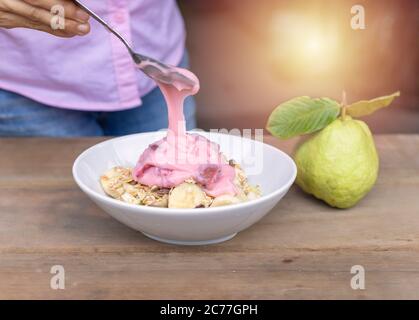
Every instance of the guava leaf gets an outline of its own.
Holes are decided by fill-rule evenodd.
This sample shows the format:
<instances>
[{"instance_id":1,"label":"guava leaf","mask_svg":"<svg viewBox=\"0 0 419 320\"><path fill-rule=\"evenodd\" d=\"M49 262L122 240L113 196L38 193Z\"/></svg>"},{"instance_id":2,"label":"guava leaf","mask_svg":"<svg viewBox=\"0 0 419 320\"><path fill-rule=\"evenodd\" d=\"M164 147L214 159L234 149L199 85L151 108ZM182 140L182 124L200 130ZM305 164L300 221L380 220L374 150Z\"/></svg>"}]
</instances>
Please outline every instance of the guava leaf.
<instances>
[{"instance_id":1,"label":"guava leaf","mask_svg":"<svg viewBox=\"0 0 419 320\"><path fill-rule=\"evenodd\" d=\"M328 98L316 98L314 99L307 96L303 96L292 99L281 104L272 112L268 120L267 129L272 135L284 139L290 138L298 135L311 133L319 130L325 127L337 118L340 112L340 106L338 102Z\"/></svg>"},{"instance_id":2,"label":"guava leaf","mask_svg":"<svg viewBox=\"0 0 419 320\"><path fill-rule=\"evenodd\" d=\"M362 100L347 106L346 110L347 114L353 117L360 117L365 116L371 114L377 110L381 108L385 107L391 104L396 97L401 96L399 91L389 95L380 97L370 100Z\"/></svg>"}]
</instances>

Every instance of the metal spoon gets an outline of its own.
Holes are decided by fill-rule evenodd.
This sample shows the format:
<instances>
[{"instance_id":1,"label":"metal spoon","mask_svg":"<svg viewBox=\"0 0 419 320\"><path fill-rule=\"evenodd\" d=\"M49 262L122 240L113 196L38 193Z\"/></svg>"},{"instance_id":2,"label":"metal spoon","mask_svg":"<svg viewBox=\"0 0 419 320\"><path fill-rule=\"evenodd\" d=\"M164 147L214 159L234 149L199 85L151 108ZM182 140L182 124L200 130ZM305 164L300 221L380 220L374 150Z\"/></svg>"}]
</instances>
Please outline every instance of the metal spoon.
<instances>
[{"instance_id":1,"label":"metal spoon","mask_svg":"<svg viewBox=\"0 0 419 320\"><path fill-rule=\"evenodd\" d=\"M157 60L135 52L126 39L118 32L108 25L104 20L78 0L72 0L80 7L117 37L125 45L138 68L148 76L158 82L170 85L176 84L176 87L179 87L179 83L181 83L181 87L185 89L192 89L195 85L195 81L178 72L175 67L163 63Z\"/></svg>"}]
</instances>

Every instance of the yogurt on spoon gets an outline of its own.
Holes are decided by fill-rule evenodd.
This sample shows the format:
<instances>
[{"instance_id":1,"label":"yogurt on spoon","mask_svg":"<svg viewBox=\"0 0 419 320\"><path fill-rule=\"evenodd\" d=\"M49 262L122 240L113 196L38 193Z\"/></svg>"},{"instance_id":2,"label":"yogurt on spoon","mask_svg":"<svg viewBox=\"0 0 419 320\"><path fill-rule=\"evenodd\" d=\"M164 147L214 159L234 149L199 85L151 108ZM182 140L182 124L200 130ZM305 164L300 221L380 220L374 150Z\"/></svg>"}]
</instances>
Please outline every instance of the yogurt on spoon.
<instances>
[{"instance_id":1,"label":"yogurt on spoon","mask_svg":"<svg viewBox=\"0 0 419 320\"><path fill-rule=\"evenodd\" d=\"M219 145L212 142L200 135L187 133L183 110L184 99L199 92L199 81L193 73L185 69L175 68L178 73L193 81L193 86L185 85L181 80L174 81L172 85L156 81L165 98L168 110L169 127L166 137L150 145L140 157L133 171L133 179L139 183L149 186L157 186L163 188L170 188L178 186L186 180L192 179L202 186L205 192L209 195L215 197L223 195L236 195L238 191L234 183L235 169L227 163L220 151Z\"/></svg>"}]
</instances>

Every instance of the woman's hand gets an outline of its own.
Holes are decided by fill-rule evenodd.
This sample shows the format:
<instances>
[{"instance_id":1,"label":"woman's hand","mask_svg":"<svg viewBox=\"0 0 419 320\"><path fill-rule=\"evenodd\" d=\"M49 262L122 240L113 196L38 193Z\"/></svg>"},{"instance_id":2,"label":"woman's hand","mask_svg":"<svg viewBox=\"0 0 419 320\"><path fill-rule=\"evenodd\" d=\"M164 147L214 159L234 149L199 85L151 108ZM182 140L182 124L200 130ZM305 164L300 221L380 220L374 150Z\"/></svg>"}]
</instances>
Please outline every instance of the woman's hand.
<instances>
[{"instance_id":1,"label":"woman's hand","mask_svg":"<svg viewBox=\"0 0 419 320\"><path fill-rule=\"evenodd\" d=\"M90 30L89 19L89 15L70 0L0 0L0 28L16 28L18 27L29 28L46 32L61 37L72 37L78 35L86 35ZM64 16L62 21L64 21L63 28L54 30L52 26L58 17L51 13L51 9L56 5L60 5L64 10L63 12Z\"/></svg>"}]
</instances>

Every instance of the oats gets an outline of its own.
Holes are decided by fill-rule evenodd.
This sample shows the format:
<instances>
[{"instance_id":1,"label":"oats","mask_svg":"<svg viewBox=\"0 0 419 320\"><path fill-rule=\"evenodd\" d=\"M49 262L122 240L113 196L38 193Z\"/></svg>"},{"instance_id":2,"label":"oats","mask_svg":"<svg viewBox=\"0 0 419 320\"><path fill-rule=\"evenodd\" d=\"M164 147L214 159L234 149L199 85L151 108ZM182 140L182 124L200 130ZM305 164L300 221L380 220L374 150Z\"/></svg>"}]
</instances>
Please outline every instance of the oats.
<instances>
[{"instance_id":1,"label":"oats","mask_svg":"<svg viewBox=\"0 0 419 320\"><path fill-rule=\"evenodd\" d=\"M163 196L168 195L171 189L165 188L161 188L159 189L154 193L159 196Z\"/></svg>"},{"instance_id":2,"label":"oats","mask_svg":"<svg viewBox=\"0 0 419 320\"><path fill-rule=\"evenodd\" d=\"M122 193L121 199L122 201L133 204L139 204L142 202L139 199L132 195L128 193L124 193L123 195Z\"/></svg>"},{"instance_id":3,"label":"oats","mask_svg":"<svg viewBox=\"0 0 419 320\"><path fill-rule=\"evenodd\" d=\"M156 198L154 196L150 195L146 195L143 200L142 203L147 206L149 206L153 204L155 202Z\"/></svg>"},{"instance_id":4,"label":"oats","mask_svg":"<svg viewBox=\"0 0 419 320\"><path fill-rule=\"evenodd\" d=\"M161 188L157 186L148 186L137 183L133 178L131 169L123 167L115 167L107 171L100 178L100 182L106 194L121 201L132 204L158 207L183 208L200 208L213 207L237 203L255 199L261 196L261 192L259 186L252 186L249 184L246 176L239 164L232 159L228 161L226 157L224 162L235 168L235 177L234 184L236 185L238 192L236 196L224 195L215 198L206 194L199 184L192 178L185 180L185 182L174 188Z\"/></svg>"},{"instance_id":5,"label":"oats","mask_svg":"<svg viewBox=\"0 0 419 320\"><path fill-rule=\"evenodd\" d=\"M166 193L166 195L162 197L155 200L154 202L150 204L150 206L159 207L168 207L168 196Z\"/></svg>"}]
</instances>

